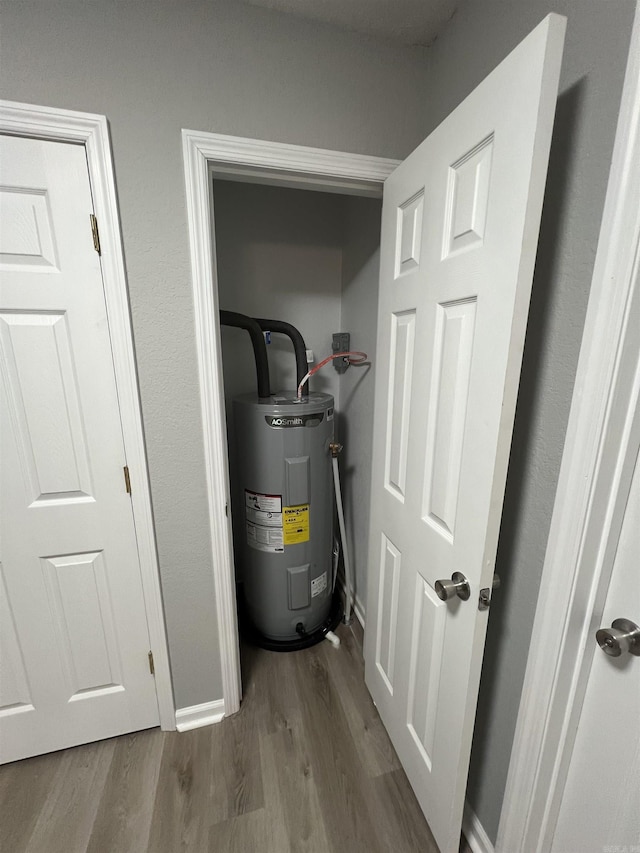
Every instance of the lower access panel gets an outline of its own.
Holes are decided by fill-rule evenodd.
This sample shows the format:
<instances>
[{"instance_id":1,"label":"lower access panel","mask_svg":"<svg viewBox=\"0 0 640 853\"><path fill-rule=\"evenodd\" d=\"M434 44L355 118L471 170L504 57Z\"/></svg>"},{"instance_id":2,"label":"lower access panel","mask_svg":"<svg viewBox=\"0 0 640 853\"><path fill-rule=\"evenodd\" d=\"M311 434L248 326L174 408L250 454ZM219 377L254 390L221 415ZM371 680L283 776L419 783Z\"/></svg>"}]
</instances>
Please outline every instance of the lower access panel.
<instances>
[{"instance_id":1,"label":"lower access panel","mask_svg":"<svg viewBox=\"0 0 640 853\"><path fill-rule=\"evenodd\" d=\"M300 567L288 568L288 587L289 609L294 610L308 607L310 603L310 595L309 564Z\"/></svg>"}]
</instances>

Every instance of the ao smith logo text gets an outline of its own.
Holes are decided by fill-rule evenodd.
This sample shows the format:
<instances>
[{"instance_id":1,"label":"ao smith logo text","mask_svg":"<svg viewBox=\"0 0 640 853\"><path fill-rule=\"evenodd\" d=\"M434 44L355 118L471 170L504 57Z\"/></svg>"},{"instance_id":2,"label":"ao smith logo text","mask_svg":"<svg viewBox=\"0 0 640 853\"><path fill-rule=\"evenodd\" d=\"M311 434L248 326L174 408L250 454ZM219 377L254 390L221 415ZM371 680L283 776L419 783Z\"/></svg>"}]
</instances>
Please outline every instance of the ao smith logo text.
<instances>
[{"instance_id":1,"label":"ao smith logo text","mask_svg":"<svg viewBox=\"0 0 640 853\"><path fill-rule=\"evenodd\" d=\"M302 427L306 426L311 427L318 426L324 418L323 412L309 414L296 416L292 415L285 415L277 416L269 415L265 416L265 420L268 425L273 428L283 428Z\"/></svg>"}]
</instances>

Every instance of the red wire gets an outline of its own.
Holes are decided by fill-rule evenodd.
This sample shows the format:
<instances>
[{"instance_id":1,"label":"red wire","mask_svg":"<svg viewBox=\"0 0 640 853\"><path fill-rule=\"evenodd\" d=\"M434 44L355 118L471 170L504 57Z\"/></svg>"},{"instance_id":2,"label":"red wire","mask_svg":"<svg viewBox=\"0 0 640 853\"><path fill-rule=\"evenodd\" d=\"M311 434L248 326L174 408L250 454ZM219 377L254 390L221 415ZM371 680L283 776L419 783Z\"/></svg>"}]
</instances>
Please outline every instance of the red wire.
<instances>
[{"instance_id":1,"label":"red wire","mask_svg":"<svg viewBox=\"0 0 640 853\"><path fill-rule=\"evenodd\" d=\"M308 372L300 383L297 392L298 399L301 398L302 389L309 379L313 375L332 360L339 358L347 358L349 363L355 365L362 364L367 361L368 357L366 353L359 351L348 351L337 353L330 355L310 370Z\"/></svg>"},{"instance_id":2,"label":"red wire","mask_svg":"<svg viewBox=\"0 0 640 853\"><path fill-rule=\"evenodd\" d=\"M329 362L337 358L344 358L349 357L349 364L360 364L367 360L368 357L366 353L359 351L348 351L330 355L309 371L308 374L309 379L313 375ZM351 358L354 356L358 358Z\"/></svg>"}]
</instances>

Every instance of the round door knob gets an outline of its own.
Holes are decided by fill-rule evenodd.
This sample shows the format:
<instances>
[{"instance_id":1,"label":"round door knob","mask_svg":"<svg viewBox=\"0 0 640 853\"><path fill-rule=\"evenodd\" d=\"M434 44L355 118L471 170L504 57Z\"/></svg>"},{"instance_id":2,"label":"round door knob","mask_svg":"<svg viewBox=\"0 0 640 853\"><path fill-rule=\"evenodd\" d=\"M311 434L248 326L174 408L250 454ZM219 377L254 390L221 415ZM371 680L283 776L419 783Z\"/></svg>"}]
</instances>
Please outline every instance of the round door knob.
<instances>
[{"instance_id":1,"label":"round door knob","mask_svg":"<svg viewBox=\"0 0 640 853\"><path fill-rule=\"evenodd\" d=\"M453 572L451 580L445 579L437 580L434 585L435 591L439 598L444 601L457 597L465 601L470 597L470 586L465 576L460 572Z\"/></svg>"},{"instance_id":2,"label":"round door knob","mask_svg":"<svg viewBox=\"0 0 640 853\"><path fill-rule=\"evenodd\" d=\"M596 639L601 649L610 656L617 657L627 652L640 657L640 627L630 620L624 619L617 619L612 622L612 628L600 629L596 632Z\"/></svg>"}]
</instances>

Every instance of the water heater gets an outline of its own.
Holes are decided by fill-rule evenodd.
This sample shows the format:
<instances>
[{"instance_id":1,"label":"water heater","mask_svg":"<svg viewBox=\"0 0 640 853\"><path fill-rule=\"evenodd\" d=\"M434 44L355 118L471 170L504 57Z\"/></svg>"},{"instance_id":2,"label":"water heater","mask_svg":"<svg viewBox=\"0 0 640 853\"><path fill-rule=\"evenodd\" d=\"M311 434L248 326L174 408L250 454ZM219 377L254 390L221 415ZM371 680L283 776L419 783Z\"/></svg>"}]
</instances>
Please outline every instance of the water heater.
<instances>
[{"instance_id":1,"label":"water heater","mask_svg":"<svg viewBox=\"0 0 640 853\"><path fill-rule=\"evenodd\" d=\"M261 398L256 394L241 395L233 400L233 424L235 449L233 522L237 564L243 581L245 604L249 620L262 637L276 645L300 641L325 627L332 611L333 575L333 522L331 445L334 437L334 401L332 395L311 393L300 401L293 390Z\"/></svg>"}]
</instances>

